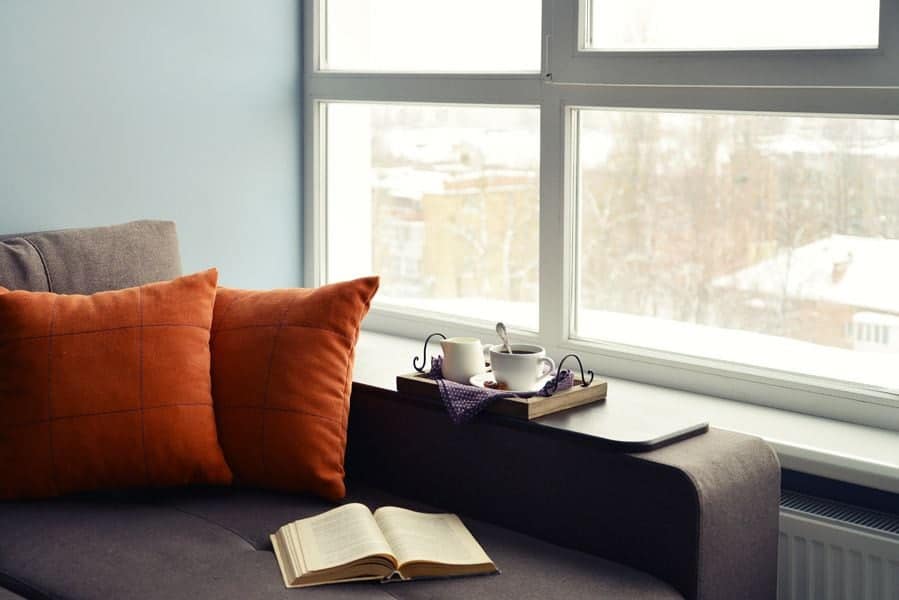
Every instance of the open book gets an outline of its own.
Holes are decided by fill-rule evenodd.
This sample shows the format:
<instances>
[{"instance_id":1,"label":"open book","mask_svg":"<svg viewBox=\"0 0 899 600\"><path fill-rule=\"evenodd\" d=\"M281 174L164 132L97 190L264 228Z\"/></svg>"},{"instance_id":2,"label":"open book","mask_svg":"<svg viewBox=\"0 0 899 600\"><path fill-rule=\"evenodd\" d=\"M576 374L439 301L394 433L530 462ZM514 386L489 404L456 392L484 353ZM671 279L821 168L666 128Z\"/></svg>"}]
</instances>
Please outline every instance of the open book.
<instances>
[{"instance_id":1,"label":"open book","mask_svg":"<svg viewBox=\"0 0 899 600\"><path fill-rule=\"evenodd\" d=\"M363 504L353 503L336 508L316 516L296 521L283 526L271 538L286 587L300 587L341 582L378 579L383 581L495 573L497 568L468 530L456 515L421 513L395 507L381 507L373 513Z\"/></svg>"}]
</instances>

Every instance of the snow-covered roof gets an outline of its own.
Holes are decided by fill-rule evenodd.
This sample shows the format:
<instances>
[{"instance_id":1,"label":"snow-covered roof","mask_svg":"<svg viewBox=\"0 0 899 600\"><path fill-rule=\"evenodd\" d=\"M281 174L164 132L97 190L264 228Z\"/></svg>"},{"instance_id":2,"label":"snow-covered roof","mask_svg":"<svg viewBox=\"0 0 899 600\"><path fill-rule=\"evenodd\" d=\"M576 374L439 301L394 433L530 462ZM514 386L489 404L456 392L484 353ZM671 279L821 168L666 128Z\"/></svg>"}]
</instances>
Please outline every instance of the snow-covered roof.
<instances>
[{"instance_id":1,"label":"snow-covered roof","mask_svg":"<svg viewBox=\"0 0 899 600\"><path fill-rule=\"evenodd\" d=\"M484 189L477 184L473 187L460 185L485 180L489 183L489 190L493 192L520 190L535 186L537 172L529 169L509 169L487 168L482 169L460 168L455 164L443 164L424 168L406 166L381 168L374 171L372 187L387 190L390 196L419 200L426 195L454 195L478 193Z\"/></svg>"},{"instance_id":2,"label":"snow-covered roof","mask_svg":"<svg viewBox=\"0 0 899 600\"><path fill-rule=\"evenodd\" d=\"M899 240L841 235L834 235L791 250L781 250L774 257L713 281L713 285L777 296L785 293L788 298L818 301L853 306L869 310L899 314Z\"/></svg>"},{"instance_id":3,"label":"snow-covered roof","mask_svg":"<svg viewBox=\"0 0 899 600\"><path fill-rule=\"evenodd\" d=\"M443 193L445 182L452 177L449 173L441 172L431 169L420 169L413 167L397 167L393 168L385 168L375 171L373 187L388 190L391 196L419 200L425 195Z\"/></svg>"},{"instance_id":4,"label":"snow-covered roof","mask_svg":"<svg viewBox=\"0 0 899 600\"><path fill-rule=\"evenodd\" d=\"M845 146L841 146L837 141L824 138L817 135L811 136L798 133L785 133L773 137L762 144L766 150L781 154L797 154L830 155L836 153L857 156L872 156L882 158L894 158L899 157L899 141L887 140L877 140Z\"/></svg>"},{"instance_id":5,"label":"snow-covered roof","mask_svg":"<svg viewBox=\"0 0 899 600\"><path fill-rule=\"evenodd\" d=\"M515 168L536 168L539 154L538 138L535 132L522 129L496 129L456 127L414 127L410 128L392 128L381 133L379 137L389 155L400 157L419 163L431 164L458 160L463 147L467 147L482 155L488 163L508 165Z\"/></svg>"}]
</instances>

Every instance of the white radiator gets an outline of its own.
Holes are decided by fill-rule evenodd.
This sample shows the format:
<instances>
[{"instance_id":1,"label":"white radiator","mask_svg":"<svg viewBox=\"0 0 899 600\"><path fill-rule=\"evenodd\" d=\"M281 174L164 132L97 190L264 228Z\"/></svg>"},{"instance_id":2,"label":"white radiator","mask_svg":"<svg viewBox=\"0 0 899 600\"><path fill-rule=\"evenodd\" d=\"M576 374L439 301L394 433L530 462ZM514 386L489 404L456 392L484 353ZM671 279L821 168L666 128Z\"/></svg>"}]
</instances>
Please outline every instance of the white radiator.
<instances>
[{"instance_id":1,"label":"white radiator","mask_svg":"<svg viewBox=\"0 0 899 600\"><path fill-rule=\"evenodd\" d=\"M893 516L799 494L784 492L781 502L780 518L778 600L899 600L899 519Z\"/></svg>"}]
</instances>

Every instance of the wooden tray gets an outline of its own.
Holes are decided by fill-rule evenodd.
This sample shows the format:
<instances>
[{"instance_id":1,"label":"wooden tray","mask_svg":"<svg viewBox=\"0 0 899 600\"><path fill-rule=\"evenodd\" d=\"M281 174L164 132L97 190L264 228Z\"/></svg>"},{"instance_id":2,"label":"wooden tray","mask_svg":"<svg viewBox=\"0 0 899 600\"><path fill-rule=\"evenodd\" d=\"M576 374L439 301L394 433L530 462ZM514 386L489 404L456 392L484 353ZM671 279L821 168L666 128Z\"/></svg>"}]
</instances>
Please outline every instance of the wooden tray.
<instances>
[{"instance_id":1,"label":"wooden tray","mask_svg":"<svg viewBox=\"0 0 899 600\"><path fill-rule=\"evenodd\" d=\"M535 396L530 398L505 398L496 400L487 407L486 412L530 420L578 406L605 401L608 385L605 380L595 377L592 383L586 387L581 386L582 381L576 378L573 388L558 392L548 397ZM441 401L437 382L420 372L396 376L397 392L407 395L432 400Z\"/></svg>"}]
</instances>

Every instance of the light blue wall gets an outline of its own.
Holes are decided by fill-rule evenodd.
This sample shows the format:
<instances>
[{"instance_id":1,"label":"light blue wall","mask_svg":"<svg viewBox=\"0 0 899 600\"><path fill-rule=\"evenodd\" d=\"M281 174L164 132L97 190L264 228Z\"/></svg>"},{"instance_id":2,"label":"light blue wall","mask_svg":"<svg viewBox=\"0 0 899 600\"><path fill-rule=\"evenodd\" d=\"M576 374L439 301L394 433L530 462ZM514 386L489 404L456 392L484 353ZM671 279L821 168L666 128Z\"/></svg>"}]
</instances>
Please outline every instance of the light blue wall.
<instances>
[{"instance_id":1,"label":"light blue wall","mask_svg":"<svg viewBox=\"0 0 899 600\"><path fill-rule=\"evenodd\" d=\"M1 0L0 5L0 233L110 224L141 218L172 219L178 223L185 272L217 265L224 285L261 288L301 284L301 226L300 193L298 0Z\"/></svg>"}]
</instances>

